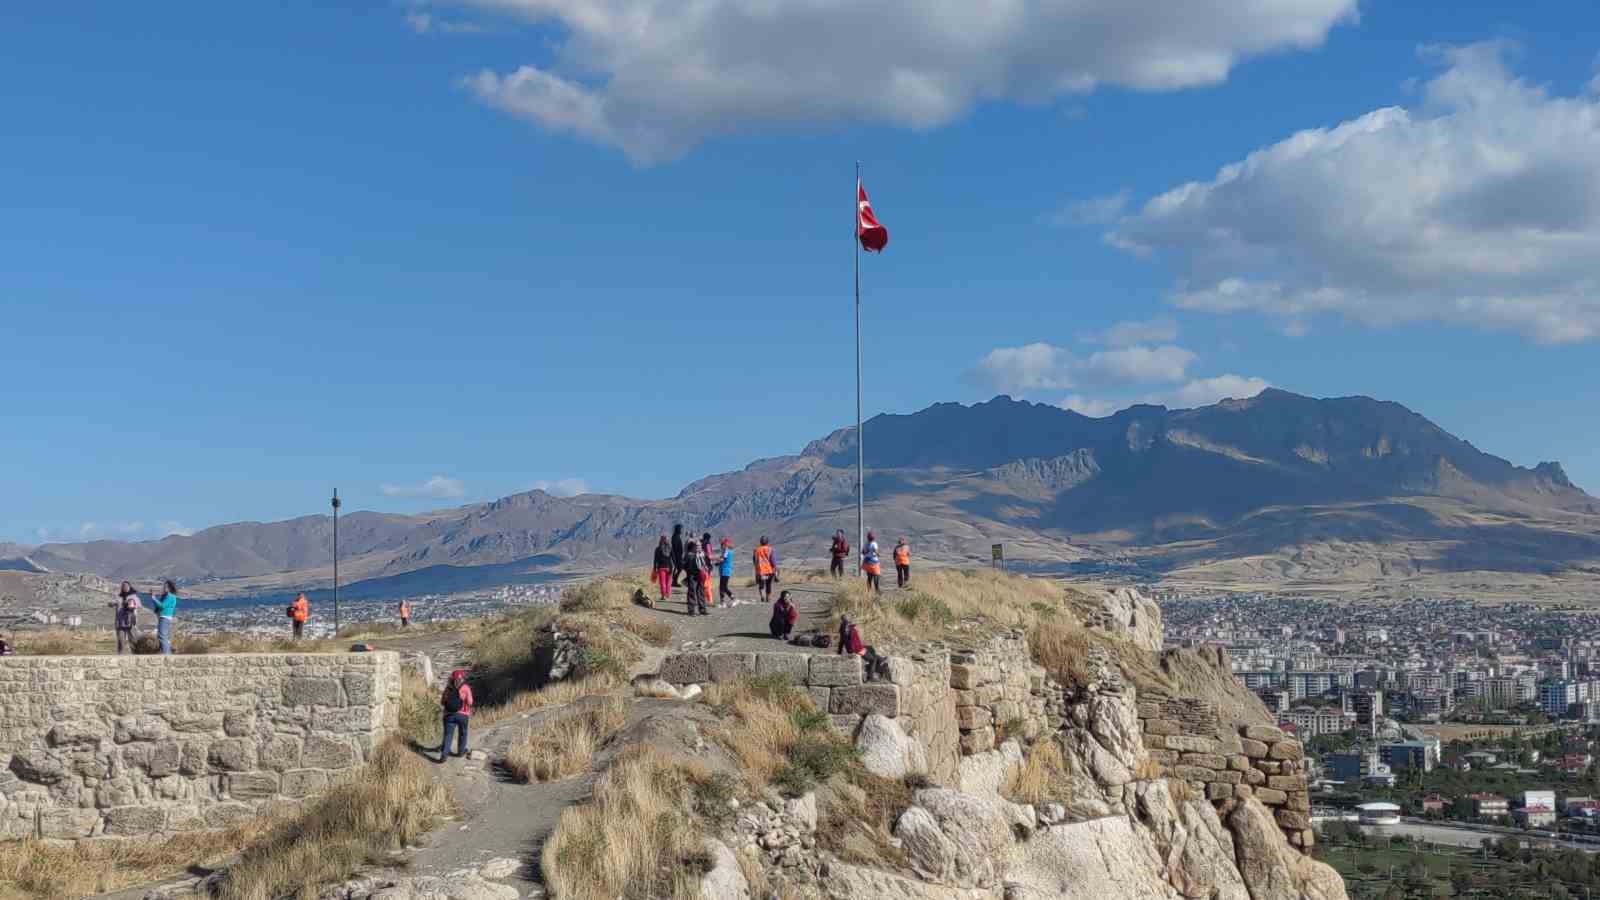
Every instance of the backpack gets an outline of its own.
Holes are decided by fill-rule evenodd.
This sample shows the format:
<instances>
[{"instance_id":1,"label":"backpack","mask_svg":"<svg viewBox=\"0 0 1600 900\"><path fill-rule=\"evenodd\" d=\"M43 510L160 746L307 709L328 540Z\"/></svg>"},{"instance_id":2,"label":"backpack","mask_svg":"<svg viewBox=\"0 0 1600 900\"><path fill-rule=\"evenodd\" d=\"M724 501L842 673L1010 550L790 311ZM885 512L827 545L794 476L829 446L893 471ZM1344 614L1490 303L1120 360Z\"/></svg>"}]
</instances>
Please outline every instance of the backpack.
<instances>
[{"instance_id":1,"label":"backpack","mask_svg":"<svg viewBox=\"0 0 1600 900\"><path fill-rule=\"evenodd\" d=\"M635 591L631 601L636 605L651 609L655 606L654 601L648 596L644 590L640 589Z\"/></svg>"},{"instance_id":2,"label":"backpack","mask_svg":"<svg viewBox=\"0 0 1600 900\"><path fill-rule=\"evenodd\" d=\"M442 704L446 714L452 714L459 713L463 707L463 703L460 693L459 686L455 686L447 688L442 699Z\"/></svg>"}]
</instances>

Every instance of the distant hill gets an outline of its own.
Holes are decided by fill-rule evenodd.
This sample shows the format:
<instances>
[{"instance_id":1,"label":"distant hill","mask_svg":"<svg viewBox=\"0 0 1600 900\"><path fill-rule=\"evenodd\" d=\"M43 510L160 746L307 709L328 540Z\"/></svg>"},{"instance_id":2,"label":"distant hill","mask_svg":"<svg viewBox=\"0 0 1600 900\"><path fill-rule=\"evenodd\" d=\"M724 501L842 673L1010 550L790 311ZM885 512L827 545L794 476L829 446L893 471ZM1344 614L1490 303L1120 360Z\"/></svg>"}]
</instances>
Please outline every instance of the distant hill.
<instances>
[{"instance_id":1,"label":"distant hill","mask_svg":"<svg viewBox=\"0 0 1600 900\"><path fill-rule=\"evenodd\" d=\"M1148 577L1270 583L1314 580L1376 583L1454 573L1506 573L1542 577L1600 575L1600 502L1572 484L1554 461L1524 469L1474 447L1399 404L1360 397L1317 399L1269 389L1256 397L1180 411L1142 404L1098 420L1052 406L999 398L973 405L942 403L909 415L877 415L865 425L869 524L887 539L907 535L921 560L987 561L990 543L1004 542L1008 558L1044 569L1107 565ZM562 499L540 491L414 516L359 512L340 517L341 568L347 580L379 579L411 592L553 570L595 570L646 562L657 535L682 521L691 533L731 534L742 548L768 533L790 564L821 564L828 534L839 527L854 535L855 431L842 428L791 456L759 460L742 470L700 478L669 499L649 500L594 494ZM229 524L149 543L95 542L15 548L9 554L41 569L134 579L179 578L199 595L327 584L332 521L325 515L278 522Z\"/></svg>"}]
</instances>

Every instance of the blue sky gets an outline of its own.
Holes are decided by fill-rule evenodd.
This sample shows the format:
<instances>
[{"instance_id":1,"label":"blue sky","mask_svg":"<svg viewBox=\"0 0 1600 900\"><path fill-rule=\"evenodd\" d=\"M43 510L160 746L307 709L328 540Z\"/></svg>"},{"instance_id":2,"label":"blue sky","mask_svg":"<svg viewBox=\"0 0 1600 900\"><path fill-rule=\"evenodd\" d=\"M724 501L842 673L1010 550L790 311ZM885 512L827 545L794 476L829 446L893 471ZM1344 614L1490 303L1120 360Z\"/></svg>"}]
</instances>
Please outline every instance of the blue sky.
<instances>
[{"instance_id":1,"label":"blue sky","mask_svg":"<svg viewBox=\"0 0 1600 900\"><path fill-rule=\"evenodd\" d=\"M1596 13L1559 2L1428 4L1306 0L1195 0L1186 19L1153 2L1079 3L1077 13L925 2L794 0L757 15L732 0L645 10L645 0L464 0L456 3L14 4L0 8L0 80L10 85L0 155L0 317L8 333L0 359L0 541L151 537L223 522L318 513L336 484L352 509L419 510L498 496L536 485L664 497L695 477L795 449L852 419L851 241L844 229L854 159L892 240L885 255L864 260L868 414L1009 393L1099 414L1140 399L1188 405L1270 384L1311 395L1365 394L1404 402L1481 447L1525 465L1559 458L1579 485L1600 491L1600 294L1600 91Z\"/></svg>"}]
</instances>

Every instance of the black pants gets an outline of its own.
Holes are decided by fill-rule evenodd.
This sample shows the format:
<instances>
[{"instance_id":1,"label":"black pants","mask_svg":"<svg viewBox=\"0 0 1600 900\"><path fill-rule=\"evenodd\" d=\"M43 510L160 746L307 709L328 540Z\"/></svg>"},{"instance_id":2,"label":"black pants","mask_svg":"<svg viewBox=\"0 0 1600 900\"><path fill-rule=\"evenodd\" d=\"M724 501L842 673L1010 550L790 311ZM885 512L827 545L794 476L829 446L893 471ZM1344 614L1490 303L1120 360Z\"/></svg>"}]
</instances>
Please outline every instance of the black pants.
<instances>
[{"instance_id":1,"label":"black pants","mask_svg":"<svg viewBox=\"0 0 1600 900\"><path fill-rule=\"evenodd\" d=\"M693 573L686 573L688 576L686 580L686 595L688 611L691 615L698 614L705 614L707 610L707 599L704 594L702 583L698 576Z\"/></svg>"},{"instance_id":2,"label":"black pants","mask_svg":"<svg viewBox=\"0 0 1600 900\"><path fill-rule=\"evenodd\" d=\"M842 578L844 574L844 559L841 557L833 557L830 564L830 574L836 578Z\"/></svg>"},{"instance_id":3,"label":"black pants","mask_svg":"<svg viewBox=\"0 0 1600 900\"><path fill-rule=\"evenodd\" d=\"M718 597L719 601L725 598L730 600L735 599L730 586L731 575L721 575L719 579L719 586Z\"/></svg>"},{"instance_id":4,"label":"black pants","mask_svg":"<svg viewBox=\"0 0 1600 900\"><path fill-rule=\"evenodd\" d=\"M129 627L116 627L117 649L117 654L123 654L124 640L126 640L128 653L134 653L134 630L130 625Z\"/></svg>"},{"instance_id":5,"label":"black pants","mask_svg":"<svg viewBox=\"0 0 1600 900\"><path fill-rule=\"evenodd\" d=\"M764 599L770 601L772 593L774 576L770 575L757 577L757 583L758 591Z\"/></svg>"},{"instance_id":6,"label":"black pants","mask_svg":"<svg viewBox=\"0 0 1600 900\"><path fill-rule=\"evenodd\" d=\"M297 640L301 639L303 635L304 623L297 620L292 623L293 638Z\"/></svg>"},{"instance_id":7,"label":"black pants","mask_svg":"<svg viewBox=\"0 0 1600 900\"><path fill-rule=\"evenodd\" d=\"M679 580L684 570L680 560L674 560L672 564L671 575L671 586L675 588L679 586Z\"/></svg>"},{"instance_id":8,"label":"black pants","mask_svg":"<svg viewBox=\"0 0 1600 900\"><path fill-rule=\"evenodd\" d=\"M910 568L909 564L896 564L898 586L902 588L909 584L910 578Z\"/></svg>"},{"instance_id":9,"label":"black pants","mask_svg":"<svg viewBox=\"0 0 1600 900\"><path fill-rule=\"evenodd\" d=\"M774 619L769 622L769 629L773 638L788 641L792 635L793 626L785 620Z\"/></svg>"}]
</instances>

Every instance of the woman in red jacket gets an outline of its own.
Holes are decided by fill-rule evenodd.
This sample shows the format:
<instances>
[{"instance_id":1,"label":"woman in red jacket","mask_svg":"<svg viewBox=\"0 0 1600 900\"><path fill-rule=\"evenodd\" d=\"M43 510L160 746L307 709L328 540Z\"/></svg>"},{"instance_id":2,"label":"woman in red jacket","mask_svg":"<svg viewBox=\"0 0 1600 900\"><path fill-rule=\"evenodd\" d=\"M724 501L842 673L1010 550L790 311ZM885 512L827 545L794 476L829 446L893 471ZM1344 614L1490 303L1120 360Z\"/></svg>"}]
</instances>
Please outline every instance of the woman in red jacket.
<instances>
[{"instance_id":1,"label":"woman in red jacket","mask_svg":"<svg viewBox=\"0 0 1600 900\"><path fill-rule=\"evenodd\" d=\"M466 756L468 739L468 724L473 704L472 692L466 680L466 671L457 669L451 672L447 685L442 693L441 704L443 711L443 739L440 750L439 763L446 761L453 731L457 732L456 757Z\"/></svg>"}]
</instances>

